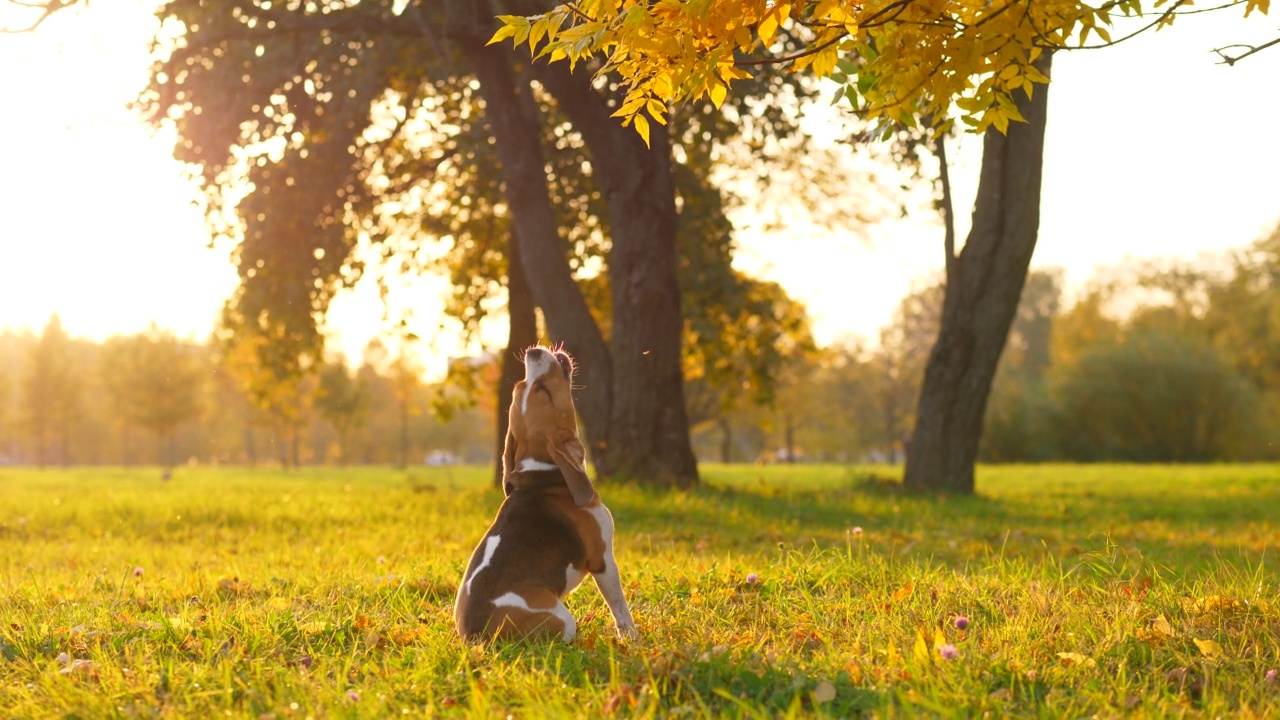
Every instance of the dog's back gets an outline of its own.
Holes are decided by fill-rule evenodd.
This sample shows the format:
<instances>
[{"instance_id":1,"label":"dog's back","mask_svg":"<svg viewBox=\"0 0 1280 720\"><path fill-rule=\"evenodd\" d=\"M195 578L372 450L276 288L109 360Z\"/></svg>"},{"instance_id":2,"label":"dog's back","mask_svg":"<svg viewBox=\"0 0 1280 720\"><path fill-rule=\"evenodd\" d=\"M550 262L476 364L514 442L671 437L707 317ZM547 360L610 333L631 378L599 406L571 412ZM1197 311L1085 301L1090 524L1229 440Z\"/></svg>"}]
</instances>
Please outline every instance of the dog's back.
<instances>
[{"instance_id":1,"label":"dog's back","mask_svg":"<svg viewBox=\"0 0 1280 720\"><path fill-rule=\"evenodd\" d=\"M469 639L480 637L521 637L532 634L558 635L571 640L575 626L572 616L565 612L559 599L575 587L586 573L604 570L603 546L590 548L586 539L601 536L594 516L576 505L559 469L515 473L507 478L511 488L494 522L472 555L456 598L455 617L460 634Z\"/></svg>"}]
</instances>

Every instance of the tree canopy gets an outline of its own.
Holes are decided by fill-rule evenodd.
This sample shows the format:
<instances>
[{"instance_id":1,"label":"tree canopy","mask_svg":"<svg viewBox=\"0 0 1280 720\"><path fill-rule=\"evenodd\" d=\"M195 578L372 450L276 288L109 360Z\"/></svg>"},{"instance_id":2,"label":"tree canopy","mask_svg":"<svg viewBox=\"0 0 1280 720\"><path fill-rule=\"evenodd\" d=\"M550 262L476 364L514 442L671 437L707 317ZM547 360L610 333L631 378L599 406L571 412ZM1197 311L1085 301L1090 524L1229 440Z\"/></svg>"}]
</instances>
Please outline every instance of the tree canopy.
<instances>
[{"instance_id":1,"label":"tree canopy","mask_svg":"<svg viewBox=\"0 0 1280 720\"><path fill-rule=\"evenodd\" d=\"M652 122L665 123L668 104L707 96L718 105L725 100L732 82L750 77L756 66L780 64L837 82L841 96L867 119L881 120L887 133L894 122L913 126L920 118L944 129L950 125L953 105L962 123L977 132L1023 120L1011 94L1049 81L1036 63L1047 50L1101 48L1171 23L1192 4L1189 0L1108 0L1097 5L1075 0L960 0L706 0L699 2L616 0L585 0L561 4L546 13L528 16L508 15L493 39L526 43L541 56L573 63L598 53L607 57L599 72L618 74L628 91L617 115L646 137ZM1220 7L1242 6L1246 16L1269 11L1269 0L1241 0ZM799 50L778 52L783 38L801 46ZM1240 58L1222 54L1227 62Z\"/></svg>"}]
</instances>

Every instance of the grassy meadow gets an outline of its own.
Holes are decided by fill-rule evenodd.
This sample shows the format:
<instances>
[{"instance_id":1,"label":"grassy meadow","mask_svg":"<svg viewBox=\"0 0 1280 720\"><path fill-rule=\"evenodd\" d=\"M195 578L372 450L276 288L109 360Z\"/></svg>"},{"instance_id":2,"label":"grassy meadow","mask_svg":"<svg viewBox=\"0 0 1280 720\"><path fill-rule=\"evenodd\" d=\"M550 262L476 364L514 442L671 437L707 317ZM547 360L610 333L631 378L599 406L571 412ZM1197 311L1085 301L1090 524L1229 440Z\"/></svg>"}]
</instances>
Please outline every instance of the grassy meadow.
<instances>
[{"instance_id":1,"label":"grassy meadow","mask_svg":"<svg viewBox=\"0 0 1280 720\"><path fill-rule=\"evenodd\" d=\"M1280 545L1280 466L1063 466L981 467L978 498L921 499L900 494L892 468L705 466L705 486L693 492L664 494L621 484L600 487L618 523L618 559L641 639L616 642L607 608L589 580L567 602L580 623L576 642L469 647L455 638L450 605L463 566L501 501L485 469L180 469L165 483L156 469L0 470L0 717L223 717L286 718L427 716L508 717L888 717L1277 716L1280 706L1280 577L1270 556Z\"/></svg>"}]
</instances>

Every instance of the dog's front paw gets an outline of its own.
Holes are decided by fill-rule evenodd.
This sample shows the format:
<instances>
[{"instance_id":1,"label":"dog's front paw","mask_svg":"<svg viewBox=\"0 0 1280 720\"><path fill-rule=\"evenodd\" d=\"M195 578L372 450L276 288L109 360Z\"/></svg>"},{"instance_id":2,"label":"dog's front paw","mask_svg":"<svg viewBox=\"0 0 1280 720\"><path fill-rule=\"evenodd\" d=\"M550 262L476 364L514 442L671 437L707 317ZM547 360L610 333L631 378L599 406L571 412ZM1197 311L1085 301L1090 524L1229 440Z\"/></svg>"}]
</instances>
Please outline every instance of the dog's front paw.
<instances>
[{"instance_id":1,"label":"dog's front paw","mask_svg":"<svg viewBox=\"0 0 1280 720\"><path fill-rule=\"evenodd\" d=\"M635 639L641 635L634 624L617 625L617 634L620 639Z\"/></svg>"}]
</instances>

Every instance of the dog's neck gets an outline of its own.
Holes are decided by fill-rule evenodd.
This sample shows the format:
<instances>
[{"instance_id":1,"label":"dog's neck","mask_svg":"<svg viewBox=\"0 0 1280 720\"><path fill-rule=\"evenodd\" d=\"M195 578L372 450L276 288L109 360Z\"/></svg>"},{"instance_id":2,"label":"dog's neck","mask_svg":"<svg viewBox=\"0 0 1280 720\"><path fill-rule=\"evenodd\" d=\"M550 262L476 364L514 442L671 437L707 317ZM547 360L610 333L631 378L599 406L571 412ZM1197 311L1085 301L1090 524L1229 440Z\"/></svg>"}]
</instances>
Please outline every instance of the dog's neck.
<instances>
[{"instance_id":1,"label":"dog's neck","mask_svg":"<svg viewBox=\"0 0 1280 720\"><path fill-rule=\"evenodd\" d=\"M556 466L552 465L548 469L524 470L509 474L505 480L505 491L507 495L518 490L527 491L536 491L555 487L566 488L564 476Z\"/></svg>"}]
</instances>

